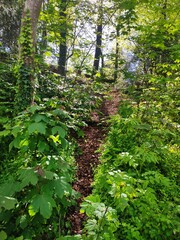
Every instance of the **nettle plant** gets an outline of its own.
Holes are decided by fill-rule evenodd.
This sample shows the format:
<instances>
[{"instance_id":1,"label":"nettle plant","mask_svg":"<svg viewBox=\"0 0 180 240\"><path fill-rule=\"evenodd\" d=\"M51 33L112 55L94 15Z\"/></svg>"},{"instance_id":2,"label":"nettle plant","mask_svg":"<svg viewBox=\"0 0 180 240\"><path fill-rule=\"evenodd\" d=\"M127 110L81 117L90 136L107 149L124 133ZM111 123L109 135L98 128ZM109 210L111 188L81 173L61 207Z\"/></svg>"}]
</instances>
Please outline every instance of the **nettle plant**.
<instances>
[{"instance_id":1,"label":"nettle plant","mask_svg":"<svg viewBox=\"0 0 180 240\"><path fill-rule=\"evenodd\" d=\"M36 105L32 106L14 118L13 123L7 123L5 130L1 132L1 135L13 135L14 139L9 146L10 152L13 148L17 149L17 153L11 163L11 167L8 174L2 174L0 188L0 222L2 231L0 233L1 239L23 239L53 239L65 234L68 224L66 224L65 218L68 207L74 204L78 194L72 189L71 182L72 184L75 168L73 154L74 148L73 144L69 141L68 136L69 128L74 126L72 120L66 112L61 109L55 101L49 101L40 106Z\"/></svg>"}]
</instances>

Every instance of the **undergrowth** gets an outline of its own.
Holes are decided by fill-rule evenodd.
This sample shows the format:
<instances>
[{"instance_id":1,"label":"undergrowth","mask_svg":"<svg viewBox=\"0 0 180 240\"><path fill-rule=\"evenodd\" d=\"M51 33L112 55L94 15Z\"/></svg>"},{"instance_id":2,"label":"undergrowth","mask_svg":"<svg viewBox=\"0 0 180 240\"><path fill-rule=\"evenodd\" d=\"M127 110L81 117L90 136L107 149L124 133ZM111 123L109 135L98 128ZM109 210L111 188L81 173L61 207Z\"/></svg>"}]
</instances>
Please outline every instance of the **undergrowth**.
<instances>
[{"instance_id":1,"label":"undergrowth","mask_svg":"<svg viewBox=\"0 0 180 240\"><path fill-rule=\"evenodd\" d=\"M85 224L83 232L82 239L98 240L111 239L142 240L153 239L157 240L166 239L178 239L180 236L180 228L179 219L180 215L179 182L180 166L179 161L180 157L179 146L179 126L177 120L177 109L172 109L167 101L174 103L177 107L177 102L174 102L170 91L162 95L153 89L146 92L146 96L143 94L142 100L138 103L125 101L119 108L118 114L112 117L109 122L111 126L106 141L100 150L101 154L101 163L95 173L95 179L93 185L93 192L90 196L86 197L82 205L81 213L86 213L88 218ZM177 95L172 91L175 97ZM150 100L150 92L152 97ZM147 95L149 99L146 101ZM163 102L166 98L166 103Z\"/></svg>"},{"instance_id":2,"label":"undergrowth","mask_svg":"<svg viewBox=\"0 0 180 240\"><path fill-rule=\"evenodd\" d=\"M37 74L37 81L35 103L21 112L17 113L14 103L16 90L16 80L12 64L8 69L4 68L2 75L1 83L4 83L8 70L10 77L13 76L11 85L11 79L7 79L8 84L6 89L3 84L1 99L4 101L0 108L0 114L1 118L0 127L0 143L3 150L1 156L0 205L0 240L49 239L60 239L65 236L70 232L70 222L67 221L66 217L69 207L76 204L76 200L80 195L72 189L72 183L75 179L75 174L76 168L74 158L74 151L76 147L76 143L71 134L75 132L79 136L83 135L81 127L86 125L86 121L89 117L90 111L100 103L99 90L102 87L97 83L91 82L84 80L79 83L72 79L67 81L59 76L48 71ZM6 111L4 111L6 101L7 103Z\"/></svg>"}]
</instances>

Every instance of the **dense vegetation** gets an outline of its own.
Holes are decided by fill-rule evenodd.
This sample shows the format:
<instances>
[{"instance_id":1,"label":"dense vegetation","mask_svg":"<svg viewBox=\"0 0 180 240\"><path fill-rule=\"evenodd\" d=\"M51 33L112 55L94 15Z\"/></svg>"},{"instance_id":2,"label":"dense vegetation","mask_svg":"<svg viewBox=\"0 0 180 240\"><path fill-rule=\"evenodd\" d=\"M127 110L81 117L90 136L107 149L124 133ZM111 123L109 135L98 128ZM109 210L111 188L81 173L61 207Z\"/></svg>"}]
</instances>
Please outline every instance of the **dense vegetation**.
<instances>
[{"instance_id":1,"label":"dense vegetation","mask_svg":"<svg viewBox=\"0 0 180 240\"><path fill-rule=\"evenodd\" d=\"M180 24L178 0L150 0L95 1L39 0L35 1L3 0L0 4L0 40L0 144L1 148L0 165L1 174L0 187L0 240L79 239L99 240L120 239L134 240L161 239L180 239L179 178L180 173L179 128L179 83L180 59L179 28ZM114 86L124 95L117 114L108 121L109 131L104 143L100 149L101 162L95 173L92 194L84 199L80 211L88 216L81 235L71 236L70 224L67 220L68 209L77 203L79 195L72 187L76 172L75 153L77 149L76 136L83 137L82 127L90 121L90 114L102 101L101 96Z\"/></svg>"}]
</instances>

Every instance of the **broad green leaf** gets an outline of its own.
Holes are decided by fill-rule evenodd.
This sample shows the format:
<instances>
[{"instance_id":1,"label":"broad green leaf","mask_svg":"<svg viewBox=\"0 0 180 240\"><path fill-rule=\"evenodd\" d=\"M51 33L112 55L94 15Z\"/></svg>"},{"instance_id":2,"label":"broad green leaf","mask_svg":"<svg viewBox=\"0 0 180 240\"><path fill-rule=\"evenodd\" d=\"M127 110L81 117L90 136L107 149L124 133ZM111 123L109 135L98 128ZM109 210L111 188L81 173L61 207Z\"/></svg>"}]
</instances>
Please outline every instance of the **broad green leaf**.
<instances>
[{"instance_id":1,"label":"broad green leaf","mask_svg":"<svg viewBox=\"0 0 180 240\"><path fill-rule=\"evenodd\" d=\"M64 138L66 136L66 132L63 128L59 126L56 126L52 128L52 133L53 135L57 133L62 137L60 138Z\"/></svg>"},{"instance_id":2,"label":"broad green leaf","mask_svg":"<svg viewBox=\"0 0 180 240\"><path fill-rule=\"evenodd\" d=\"M8 210L13 209L14 208L16 203L17 203L17 200L16 199L11 197L3 196L0 195L0 208L2 208L2 207Z\"/></svg>"},{"instance_id":3,"label":"broad green leaf","mask_svg":"<svg viewBox=\"0 0 180 240\"><path fill-rule=\"evenodd\" d=\"M29 110L32 114L33 113L37 110L40 110L40 106L36 105L34 105L30 107Z\"/></svg>"},{"instance_id":4,"label":"broad green leaf","mask_svg":"<svg viewBox=\"0 0 180 240\"><path fill-rule=\"evenodd\" d=\"M25 238L22 236L15 238L15 240L23 240Z\"/></svg>"},{"instance_id":5,"label":"broad green leaf","mask_svg":"<svg viewBox=\"0 0 180 240\"><path fill-rule=\"evenodd\" d=\"M3 231L0 231L0 240L6 240L7 239L7 235L5 231L1 230Z\"/></svg>"},{"instance_id":6,"label":"broad green leaf","mask_svg":"<svg viewBox=\"0 0 180 240\"><path fill-rule=\"evenodd\" d=\"M21 127L19 126L15 126L14 128L13 126L12 133L15 138L16 136L17 138L17 136L19 133L21 129Z\"/></svg>"},{"instance_id":7,"label":"broad green leaf","mask_svg":"<svg viewBox=\"0 0 180 240\"><path fill-rule=\"evenodd\" d=\"M50 179L48 180L52 180L54 178L55 174L55 173L50 171L44 170L44 174L45 178Z\"/></svg>"},{"instance_id":8,"label":"broad green leaf","mask_svg":"<svg viewBox=\"0 0 180 240\"><path fill-rule=\"evenodd\" d=\"M34 117L35 122L39 122L43 121L47 123L48 121L48 120L47 116L40 114L36 114Z\"/></svg>"},{"instance_id":9,"label":"broad green leaf","mask_svg":"<svg viewBox=\"0 0 180 240\"><path fill-rule=\"evenodd\" d=\"M64 138L62 138L60 137L61 144L62 148L66 149L69 145L68 141Z\"/></svg>"},{"instance_id":10,"label":"broad green leaf","mask_svg":"<svg viewBox=\"0 0 180 240\"><path fill-rule=\"evenodd\" d=\"M54 180L54 184L55 192L59 197L59 198L63 198L64 194L66 193L71 194L72 190L72 188L70 184L68 183L64 177L59 178L61 179Z\"/></svg>"},{"instance_id":11,"label":"broad green leaf","mask_svg":"<svg viewBox=\"0 0 180 240\"><path fill-rule=\"evenodd\" d=\"M49 151L49 146L46 142L42 141L39 141L38 146L38 151L42 153L46 150L47 151Z\"/></svg>"},{"instance_id":12,"label":"broad green leaf","mask_svg":"<svg viewBox=\"0 0 180 240\"><path fill-rule=\"evenodd\" d=\"M17 191L18 191L19 183L15 182L6 182L8 183L1 184L0 187L0 195L11 196Z\"/></svg>"},{"instance_id":13,"label":"broad green leaf","mask_svg":"<svg viewBox=\"0 0 180 240\"><path fill-rule=\"evenodd\" d=\"M19 224L22 229L25 229L28 225L28 216L26 215L22 215L19 220Z\"/></svg>"},{"instance_id":14,"label":"broad green leaf","mask_svg":"<svg viewBox=\"0 0 180 240\"><path fill-rule=\"evenodd\" d=\"M43 194L37 194L33 199L30 205L29 206L29 212L30 216L32 216L39 212L43 217L47 219L50 218L50 217L52 213L52 208L56 206L56 204L53 198L50 196Z\"/></svg>"},{"instance_id":15,"label":"broad green leaf","mask_svg":"<svg viewBox=\"0 0 180 240\"><path fill-rule=\"evenodd\" d=\"M20 135L18 136L10 143L9 147L9 151L11 151L13 147L18 148L20 148L20 143L22 139L22 138Z\"/></svg>"},{"instance_id":16,"label":"broad green leaf","mask_svg":"<svg viewBox=\"0 0 180 240\"><path fill-rule=\"evenodd\" d=\"M30 134L35 133L40 133L45 135L46 131L46 124L45 124L41 122L37 122L30 124L30 126L28 128L29 135Z\"/></svg>"},{"instance_id":17,"label":"broad green leaf","mask_svg":"<svg viewBox=\"0 0 180 240\"><path fill-rule=\"evenodd\" d=\"M21 185L24 187L30 184L35 185L36 185L38 181L38 177L33 168L25 168L27 169L22 169L19 171L20 175L19 176L19 180L23 181L22 182Z\"/></svg>"}]
</instances>

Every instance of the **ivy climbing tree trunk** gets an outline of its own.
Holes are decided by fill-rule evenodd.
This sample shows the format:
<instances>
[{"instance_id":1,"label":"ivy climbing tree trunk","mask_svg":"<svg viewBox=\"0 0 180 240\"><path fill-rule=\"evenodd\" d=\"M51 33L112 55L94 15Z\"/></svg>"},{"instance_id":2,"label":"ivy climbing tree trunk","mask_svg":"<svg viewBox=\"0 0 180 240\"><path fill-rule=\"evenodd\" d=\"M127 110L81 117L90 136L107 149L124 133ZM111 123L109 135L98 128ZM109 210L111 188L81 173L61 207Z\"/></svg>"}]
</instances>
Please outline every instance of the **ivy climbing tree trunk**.
<instances>
[{"instance_id":1,"label":"ivy climbing tree trunk","mask_svg":"<svg viewBox=\"0 0 180 240\"><path fill-rule=\"evenodd\" d=\"M26 0L25 2L23 14L23 18L26 17L26 16L29 11L30 16L31 26L32 36L33 46L35 49L36 38L36 34L37 24L41 8L41 7L43 0L35 0L37 1L31 0Z\"/></svg>"},{"instance_id":2,"label":"ivy climbing tree trunk","mask_svg":"<svg viewBox=\"0 0 180 240\"><path fill-rule=\"evenodd\" d=\"M24 4L24 8L23 10L21 24L21 28L19 40L19 61L17 71L17 88L16 103L18 111L24 110L25 109L30 105L32 105L34 101L35 89L34 64L35 51L36 39L36 34L37 24L43 0L26 0Z\"/></svg>"},{"instance_id":3,"label":"ivy climbing tree trunk","mask_svg":"<svg viewBox=\"0 0 180 240\"><path fill-rule=\"evenodd\" d=\"M67 37L67 18L67 12L66 14L67 6L67 0L61 0L60 7L60 19L61 23L60 32L60 39L59 54L58 65L58 69L60 74L65 77L66 75L66 63L67 57L66 59L67 53L67 43L66 45Z\"/></svg>"}]
</instances>

